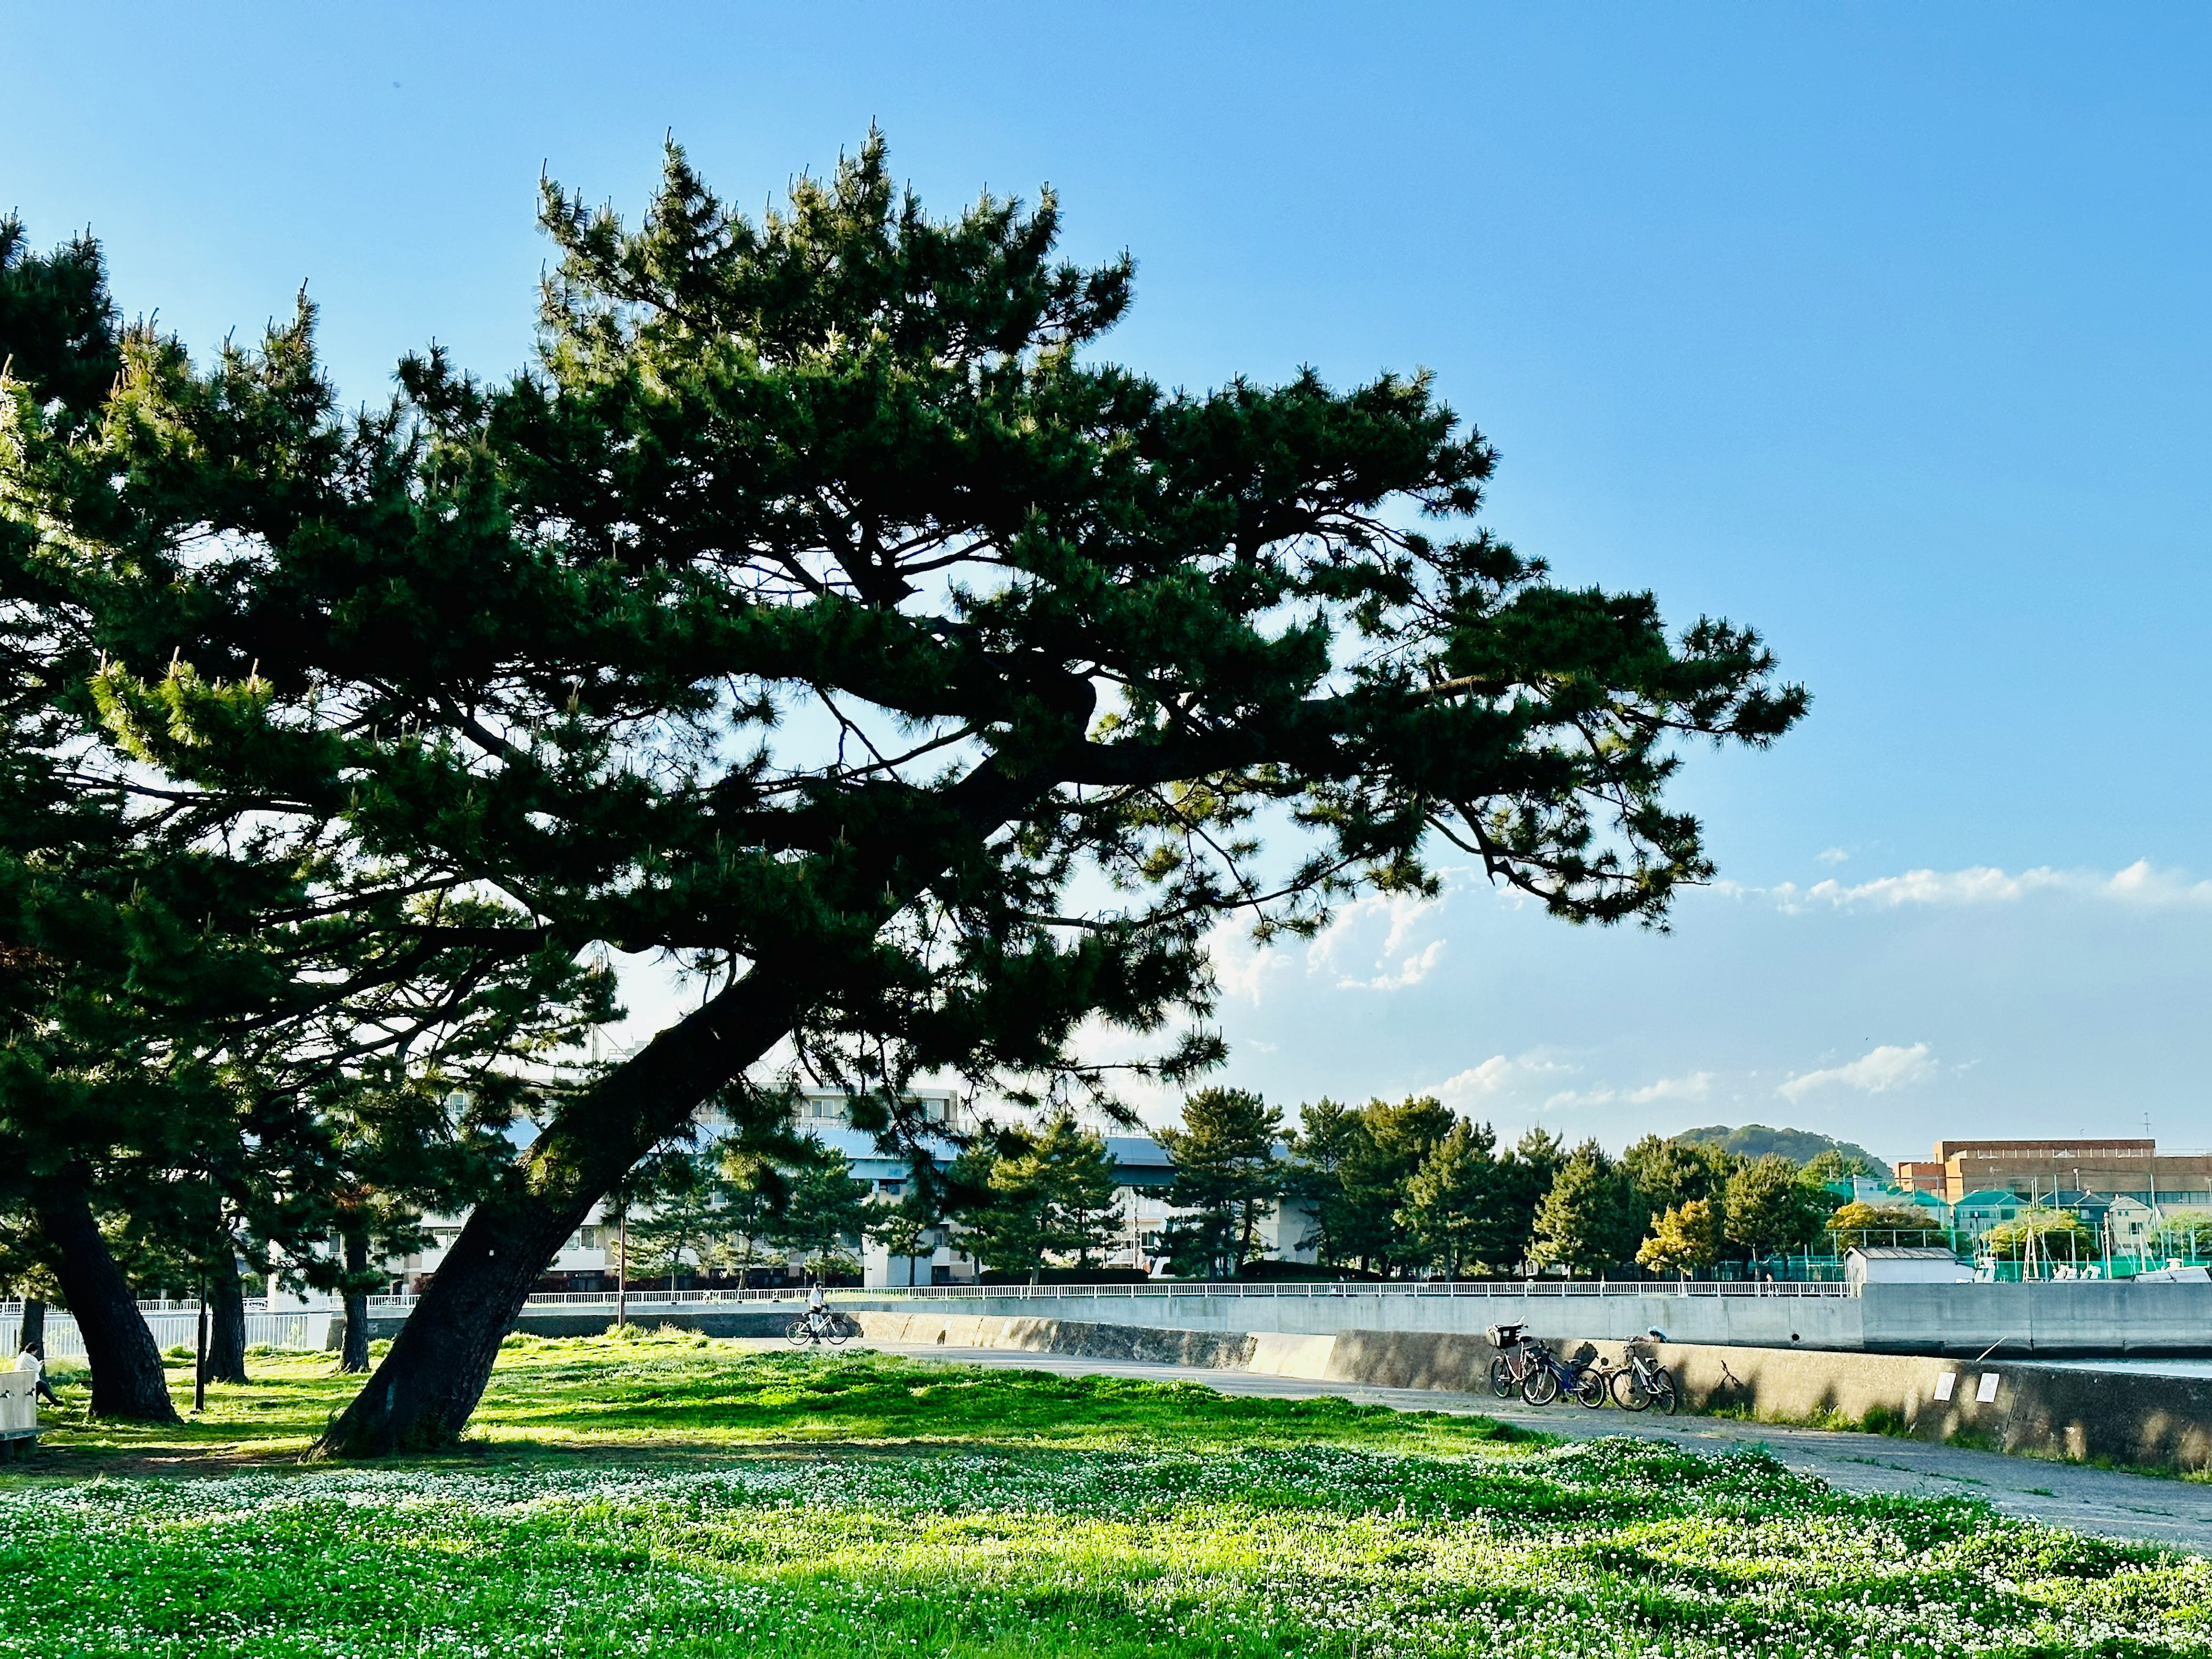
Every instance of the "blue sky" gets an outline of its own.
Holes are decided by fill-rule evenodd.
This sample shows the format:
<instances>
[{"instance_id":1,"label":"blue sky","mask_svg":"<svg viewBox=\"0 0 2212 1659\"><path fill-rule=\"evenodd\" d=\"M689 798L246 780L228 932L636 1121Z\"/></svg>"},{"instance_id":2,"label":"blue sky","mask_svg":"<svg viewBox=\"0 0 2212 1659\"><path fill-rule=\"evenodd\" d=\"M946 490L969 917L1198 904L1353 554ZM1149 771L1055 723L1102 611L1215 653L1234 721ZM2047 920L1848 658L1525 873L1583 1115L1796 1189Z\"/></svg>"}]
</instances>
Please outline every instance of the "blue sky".
<instances>
[{"instance_id":1,"label":"blue sky","mask_svg":"<svg viewBox=\"0 0 2212 1659\"><path fill-rule=\"evenodd\" d=\"M2167 1144L2203 1145L2212 1029L2212 854L2206 850L2212 370L2212 15L2196 9L1994 6L879 6L0 7L0 194L45 241L88 222L109 246L118 293L202 347L283 309L301 281L323 305L326 350L349 395L381 398L396 355L434 337L487 373L522 361L544 248L532 222L538 173L629 208L642 202L670 131L727 194L758 203L882 123L899 167L933 204L1056 185L1076 255L1136 254L1139 301L1111 350L1164 380L1195 386L1314 364L1338 382L1421 364L1504 453L1489 521L1567 580L1652 586L1676 618L1709 611L1759 624L1818 698L1811 720L1771 754L1698 757L1683 798L1707 816L1725 884L1686 899L1668 936L1565 930L1468 881L1418 915L1364 906L1316 950L1225 957L1233 1076L1283 1101L1435 1088L1511 1133L1531 1121L1619 1143L1646 1129L1756 1120L1833 1130L1896 1158L1942 1134L2154 1131Z\"/></svg>"}]
</instances>

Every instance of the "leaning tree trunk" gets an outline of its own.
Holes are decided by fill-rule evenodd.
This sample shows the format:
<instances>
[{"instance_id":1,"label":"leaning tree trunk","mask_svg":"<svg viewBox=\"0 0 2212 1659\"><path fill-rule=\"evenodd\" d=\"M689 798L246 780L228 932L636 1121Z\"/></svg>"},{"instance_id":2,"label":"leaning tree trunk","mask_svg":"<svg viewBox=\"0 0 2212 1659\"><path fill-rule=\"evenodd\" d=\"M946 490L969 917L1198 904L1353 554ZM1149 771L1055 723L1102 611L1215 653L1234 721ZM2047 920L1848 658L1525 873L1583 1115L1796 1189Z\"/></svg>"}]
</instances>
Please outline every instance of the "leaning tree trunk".
<instances>
[{"instance_id":1,"label":"leaning tree trunk","mask_svg":"<svg viewBox=\"0 0 2212 1659\"><path fill-rule=\"evenodd\" d=\"M29 1351L43 1361L46 1305L43 1299L26 1297L19 1334L18 1352Z\"/></svg>"},{"instance_id":2,"label":"leaning tree trunk","mask_svg":"<svg viewBox=\"0 0 2212 1659\"><path fill-rule=\"evenodd\" d=\"M347 1228L343 1236L343 1261L346 1272L340 1371L349 1373L366 1373L369 1368L368 1298L365 1278L368 1267L368 1238L365 1231L358 1225Z\"/></svg>"},{"instance_id":3,"label":"leaning tree trunk","mask_svg":"<svg viewBox=\"0 0 2212 1659\"><path fill-rule=\"evenodd\" d=\"M246 1366L246 1333L244 1291L234 1257L228 1251L211 1270L211 1330L207 1374L210 1380L240 1384L249 1382Z\"/></svg>"},{"instance_id":4,"label":"leaning tree trunk","mask_svg":"<svg viewBox=\"0 0 2212 1659\"><path fill-rule=\"evenodd\" d=\"M812 959L760 960L740 979L609 1073L557 1115L531 1146L507 1190L477 1207L369 1382L318 1443L314 1455L362 1456L447 1444L459 1437L488 1384L501 1341L518 1316L533 1284L590 1211L653 1146L679 1130L709 1094L751 1066L791 1031L830 964ZM986 766L957 785L942 829L951 832L931 859L911 837L879 848L844 872L850 894L882 896L876 922L885 922L972 838L979 839L1051 786ZM1073 726L1079 743L1089 708Z\"/></svg>"},{"instance_id":5,"label":"leaning tree trunk","mask_svg":"<svg viewBox=\"0 0 2212 1659\"><path fill-rule=\"evenodd\" d=\"M599 1080L539 1135L523 1161L520 1181L477 1207L368 1382L318 1443L317 1455L363 1456L440 1446L457 1439L488 1383L500 1345L548 1261L598 1201L653 1146L678 1129L709 1094L768 1053L792 1028L803 991L800 975L782 966L756 968Z\"/></svg>"},{"instance_id":6,"label":"leaning tree trunk","mask_svg":"<svg viewBox=\"0 0 2212 1659\"><path fill-rule=\"evenodd\" d=\"M35 1212L39 1224L58 1257L58 1277L77 1325L93 1370L92 1410L94 1414L158 1423L180 1422L167 1389L161 1358L130 1286L100 1233L83 1192L50 1189L37 1199Z\"/></svg>"}]
</instances>

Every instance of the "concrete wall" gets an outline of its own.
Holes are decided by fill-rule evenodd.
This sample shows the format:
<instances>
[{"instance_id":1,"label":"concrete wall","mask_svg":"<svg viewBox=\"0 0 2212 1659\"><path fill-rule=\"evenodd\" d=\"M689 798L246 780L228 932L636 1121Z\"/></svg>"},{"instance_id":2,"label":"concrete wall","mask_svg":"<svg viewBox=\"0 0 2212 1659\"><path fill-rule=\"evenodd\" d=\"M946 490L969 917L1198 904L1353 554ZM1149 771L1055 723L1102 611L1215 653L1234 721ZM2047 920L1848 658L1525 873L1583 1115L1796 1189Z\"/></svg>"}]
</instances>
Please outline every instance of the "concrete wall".
<instances>
[{"instance_id":1,"label":"concrete wall","mask_svg":"<svg viewBox=\"0 0 2212 1659\"><path fill-rule=\"evenodd\" d=\"M2085 1280L1954 1285L1869 1285L1864 1292L1864 1346L1875 1352L1972 1355L1995 1349L2005 1354L2101 1355L2212 1353L2212 1284Z\"/></svg>"},{"instance_id":2,"label":"concrete wall","mask_svg":"<svg viewBox=\"0 0 2212 1659\"><path fill-rule=\"evenodd\" d=\"M1632 1294L1449 1296L1354 1290L1331 1295L1109 1294L1073 1289L1048 1297L993 1296L914 1299L841 1292L837 1306L924 1317L1037 1320L1204 1332L1313 1336L1376 1331L1478 1338L1492 1323L1519 1322L1540 1340L1624 1341L1656 1326L1677 1344L2015 1359L2031 1356L2212 1355L2212 1284L2063 1281L2040 1284L1869 1285L1859 1296L1722 1296L1671 1293L1658 1287ZM663 1311L640 1300L631 1316L643 1325L668 1323L717 1335L777 1335L799 1304L683 1305ZM547 1334L592 1334L612 1323L610 1308L527 1308L519 1328ZM380 1313L371 1326L374 1336L394 1334L400 1316Z\"/></svg>"},{"instance_id":3,"label":"concrete wall","mask_svg":"<svg viewBox=\"0 0 2212 1659\"><path fill-rule=\"evenodd\" d=\"M2017 1364L1972 1364L1940 1358L1669 1343L1657 1350L1676 1378L1686 1411L1727 1411L1763 1420L1849 1428L1875 1422L1890 1432L2022 1454L2194 1471L2212 1468L2212 1380L2108 1373ZM1197 1331L988 1315L869 1310L854 1314L866 1338L880 1341L1063 1352L1237 1370L1354 1384L1485 1395L1492 1346L1478 1334L1348 1329L1328 1334ZM1583 1358L1599 1351L1593 1341L1563 1340L1561 1352ZM1991 1399L1980 1400L1984 1376L1996 1377ZM1953 1378L1948 1401L1936 1397L1947 1373Z\"/></svg>"},{"instance_id":4,"label":"concrete wall","mask_svg":"<svg viewBox=\"0 0 2212 1659\"><path fill-rule=\"evenodd\" d=\"M1047 1298L983 1297L946 1302L841 1300L842 1306L908 1310L942 1306L982 1316L1036 1317L1188 1329L1324 1335L1352 1329L1475 1335L1496 1322L1518 1322L1540 1339L1623 1340L1656 1326L1674 1340L1689 1344L1962 1356L2212 1354L2212 1284L2062 1281L2034 1284L1868 1285L1860 1296L1713 1296L1651 1291L1614 1295L1433 1296L1352 1291L1341 1295L1253 1296L1063 1294Z\"/></svg>"},{"instance_id":5,"label":"concrete wall","mask_svg":"<svg viewBox=\"0 0 2212 1659\"><path fill-rule=\"evenodd\" d=\"M1185 1329L1322 1335L1352 1329L1476 1334L1495 1322L1519 1322L1544 1340L1595 1336L1617 1342L1656 1326L1679 1340L1711 1343L1856 1348L1864 1342L1860 1298L1849 1297L1672 1296L1655 1290L1654 1293L1597 1296L1545 1295L1483 1297L1413 1296L1391 1291L1320 1296L1090 1295L1079 1291L1037 1299L989 1297L908 1301L840 1296L840 1308L920 1312L941 1309L948 1314L991 1317L1036 1318Z\"/></svg>"}]
</instances>

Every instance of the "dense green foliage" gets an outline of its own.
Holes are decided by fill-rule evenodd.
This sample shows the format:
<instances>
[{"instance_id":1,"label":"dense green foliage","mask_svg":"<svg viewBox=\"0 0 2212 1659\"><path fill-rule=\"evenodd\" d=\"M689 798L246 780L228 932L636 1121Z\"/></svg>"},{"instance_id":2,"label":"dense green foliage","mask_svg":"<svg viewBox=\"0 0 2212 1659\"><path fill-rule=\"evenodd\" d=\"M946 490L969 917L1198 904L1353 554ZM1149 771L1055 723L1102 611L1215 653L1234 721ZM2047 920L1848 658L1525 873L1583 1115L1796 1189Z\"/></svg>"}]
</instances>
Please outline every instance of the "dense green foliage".
<instances>
[{"instance_id":1,"label":"dense green foliage","mask_svg":"<svg viewBox=\"0 0 2212 1659\"><path fill-rule=\"evenodd\" d=\"M1620 1167L1593 1139L1577 1146L1559 1168L1536 1213L1536 1236L1530 1258L1539 1265L1559 1267L1575 1274L1593 1275L1631 1258L1644 1231L1643 1218L1638 1212L1633 1187Z\"/></svg>"},{"instance_id":2,"label":"dense green foliage","mask_svg":"<svg viewBox=\"0 0 2212 1659\"><path fill-rule=\"evenodd\" d=\"M0 1654L241 1655L260 1659L664 1652L695 1655L1211 1656L2193 1656L2212 1652L2212 1569L2204 1562L2006 1520L1976 1501L1844 1497L1752 1452L1717 1458L1629 1439L1558 1447L1493 1440L1480 1420L1407 1417L1334 1401L1234 1401L1185 1385L1066 1378L879 1359L740 1356L724 1345L668 1339L511 1345L485 1405L501 1435L621 1426L619 1443L589 1455L503 1443L483 1457L411 1469L0 1483Z\"/></svg>"},{"instance_id":3,"label":"dense green foliage","mask_svg":"<svg viewBox=\"0 0 2212 1659\"><path fill-rule=\"evenodd\" d=\"M1284 1130L1280 1113L1251 1091L1213 1087L1194 1093L1185 1103L1181 1126L1164 1129L1159 1135L1175 1170L1170 1200L1185 1212L1171 1222L1166 1246L1174 1272L1193 1277L1233 1276L1243 1265L1261 1255L1257 1230L1263 1214L1285 1192L1285 1175L1276 1152Z\"/></svg>"},{"instance_id":4,"label":"dense green foliage","mask_svg":"<svg viewBox=\"0 0 2212 1659\"><path fill-rule=\"evenodd\" d=\"M0 1224L15 1282L64 1292L113 1384L152 1376L152 1351L128 1310L131 1291L176 1293L209 1280L234 1310L240 1261L331 1285L342 1276L330 1234L386 1242L408 1231L412 1205L466 1201L512 1152L497 1130L558 1070L544 1065L544 1049L610 1009L604 985L568 957L537 951L490 962L393 935L416 902L404 889L360 889L310 826L295 834L171 789L119 757L96 692L110 641L76 563L36 514L0 510ZM148 336L121 326L95 246L83 238L39 256L12 218L0 222L0 429L63 447L94 443L125 362ZM103 1391L102 1409L161 1408L125 1389ZM520 1054L538 1061L530 1082L498 1066ZM457 1114L445 1105L460 1090L473 1103Z\"/></svg>"},{"instance_id":5,"label":"dense green foliage","mask_svg":"<svg viewBox=\"0 0 2212 1659\"><path fill-rule=\"evenodd\" d=\"M1820 1232L1826 1216L1837 1205L1820 1186L1806 1179L1801 1168L1779 1154L1770 1154L1739 1166L1729 1177L1725 1192L1727 1239L1755 1257L1804 1249Z\"/></svg>"},{"instance_id":6,"label":"dense green foliage","mask_svg":"<svg viewBox=\"0 0 2212 1659\"><path fill-rule=\"evenodd\" d=\"M1714 1206L1707 1200L1692 1200L1662 1211L1655 1219L1650 1235L1639 1248L1636 1258L1638 1265L1659 1273L1689 1276L1716 1263L1720 1231Z\"/></svg>"},{"instance_id":7,"label":"dense green foliage","mask_svg":"<svg viewBox=\"0 0 2212 1659\"><path fill-rule=\"evenodd\" d=\"M1079 1128L1071 1114L1057 1114L1036 1133L1010 1133L974 1148L954 1163L947 1185L963 1196L951 1207L961 1227L961 1247L988 1270L1034 1275L1049 1262L1085 1268L1115 1231L1115 1165L1102 1136Z\"/></svg>"},{"instance_id":8,"label":"dense green foliage","mask_svg":"<svg viewBox=\"0 0 2212 1659\"><path fill-rule=\"evenodd\" d=\"M1327 1099L1305 1106L1289 1142L1283 1189L1312 1219L1306 1237L1284 1241L1313 1249L1321 1261L1382 1273L1521 1273L1535 1265L1587 1276L1642 1267L1680 1273L1805 1248L1838 1200L1823 1188L1832 1153L1802 1169L1777 1156L1752 1161L1713 1145L1646 1135L1614 1158L1593 1139L1566 1152L1547 1132L1531 1129L1515 1149L1500 1153L1491 1126L1458 1118L1431 1098L1351 1107Z\"/></svg>"},{"instance_id":9,"label":"dense green foliage","mask_svg":"<svg viewBox=\"0 0 2212 1659\"><path fill-rule=\"evenodd\" d=\"M1491 1126L1462 1122L1433 1098L1418 1097L1395 1103L1377 1099L1355 1109L1327 1098L1304 1107L1291 1141L1285 1188L1312 1219L1308 1244L1322 1261L1379 1273L1443 1269L1516 1272L1529 1257L1536 1209L1552 1183L1562 1158L1557 1139L1539 1127L1528 1131L1516 1147L1500 1153Z\"/></svg>"}]
</instances>

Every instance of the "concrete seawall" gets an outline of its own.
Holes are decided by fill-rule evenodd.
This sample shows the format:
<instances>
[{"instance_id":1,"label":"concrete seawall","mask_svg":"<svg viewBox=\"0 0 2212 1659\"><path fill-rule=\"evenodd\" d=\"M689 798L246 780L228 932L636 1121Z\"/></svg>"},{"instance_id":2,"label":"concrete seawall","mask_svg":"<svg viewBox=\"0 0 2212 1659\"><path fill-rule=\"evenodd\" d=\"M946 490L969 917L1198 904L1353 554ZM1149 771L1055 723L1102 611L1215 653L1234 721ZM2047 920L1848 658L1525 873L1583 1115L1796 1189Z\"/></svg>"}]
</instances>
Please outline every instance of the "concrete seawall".
<instances>
[{"instance_id":1,"label":"concrete seawall","mask_svg":"<svg viewBox=\"0 0 2212 1659\"><path fill-rule=\"evenodd\" d=\"M1662 1289L1621 1294L1424 1295L1353 1290L1328 1295L1090 1294L1072 1291L1032 1298L1016 1295L939 1299L840 1295L844 1308L1010 1318L1036 1318L1182 1329L1327 1335L1353 1330L1476 1336L1492 1323L1519 1323L1543 1340L1623 1340L1656 1327L1686 1344L1920 1355L2196 1356L2212 1354L2212 1285L2077 1281L2039 1284L1875 1285L1854 1296L1691 1295Z\"/></svg>"},{"instance_id":2,"label":"concrete seawall","mask_svg":"<svg viewBox=\"0 0 2212 1659\"><path fill-rule=\"evenodd\" d=\"M2190 1472L2212 1468L2212 1380L2064 1369L2027 1364L1962 1364L1952 1359L1668 1342L1659 1348L1691 1412L1725 1411L1762 1420L1856 1427L2069 1461L2095 1460ZM866 1338L884 1342L1048 1352L1178 1364L1374 1386L1485 1395L1492 1346L1478 1334L1349 1329L1325 1334L1185 1331L1023 1316L876 1310L854 1313ZM1589 1353L1591 1340L1560 1339L1561 1352Z\"/></svg>"},{"instance_id":3,"label":"concrete seawall","mask_svg":"<svg viewBox=\"0 0 2212 1659\"><path fill-rule=\"evenodd\" d=\"M2043 1284L1874 1285L1857 1295L1693 1294L1662 1287L1553 1287L1516 1294L1408 1293L1407 1289L1331 1288L1320 1294L1149 1290L1142 1295L1056 1287L1048 1294L1007 1293L939 1297L841 1290L835 1297L840 1309L932 1316L1038 1319L1170 1330L1318 1336L1358 1330L1479 1337L1492 1323L1518 1323L1542 1340L1624 1340L1655 1327L1681 1344L1902 1355L2030 1357L2212 1356L2212 1284L2065 1281ZM799 1309L799 1302L656 1304L647 1292L633 1300L631 1318L647 1325L667 1322L720 1335L775 1335ZM588 1334L611 1323L611 1304L526 1307L518 1328L546 1334ZM373 1334L394 1334L404 1312L384 1308L373 1313Z\"/></svg>"},{"instance_id":4,"label":"concrete seawall","mask_svg":"<svg viewBox=\"0 0 2212 1659\"><path fill-rule=\"evenodd\" d=\"M1881 1304L1873 1294L1863 1299L1727 1298L1733 1341L1668 1341L1658 1351L1678 1380L1684 1408L1784 1423L1858 1427L2034 1455L2197 1472L2212 1468L2212 1379L2056 1367L2019 1362L1757 1345L1741 1340L1774 1310L1786 1314ZM1494 1349L1478 1329L1433 1329L1439 1310L1463 1323L1513 1322L1522 1298L1097 1298L1116 1320L1039 1316L1037 1302L989 1298L1009 1312L974 1302L838 1302L866 1340L902 1344L1054 1352L1395 1388L1483 1395ZM1685 1309L1702 1310L1722 1298L1616 1297L1567 1299L1526 1297L1530 1332L1575 1358L1606 1352L1646 1328L1637 1318L1653 1303L1680 1336ZM639 1310L635 1322L649 1328L667 1324L717 1337L780 1337L801 1305L796 1302L740 1309ZM520 1328L547 1336L599 1334L613 1324L610 1311L529 1309ZM1422 1314L1431 1328L1360 1327L1318 1316L1376 1306ZM1177 1327L1154 1322L1169 1302L1183 1316L1208 1322ZM1882 1287L1887 1289L2012 1291L2015 1286ZM399 1317L374 1319L373 1336L396 1334ZM1224 1315L1278 1315L1240 1328ZM2160 1285L2141 1291L2201 1291L2205 1287Z\"/></svg>"}]
</instances>

